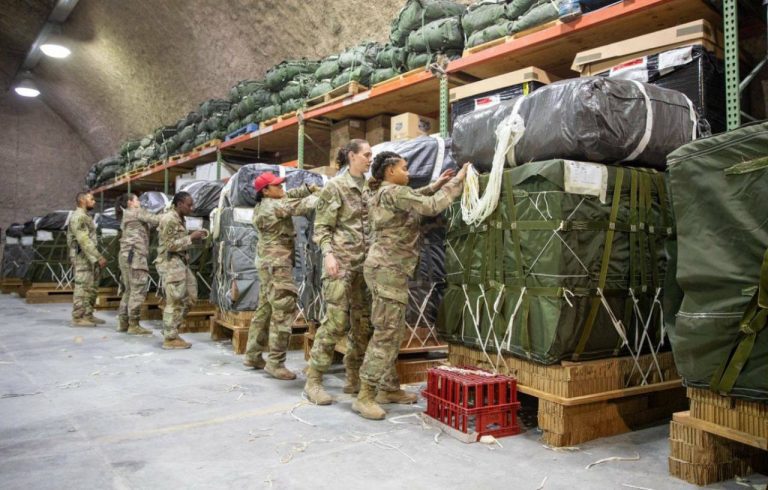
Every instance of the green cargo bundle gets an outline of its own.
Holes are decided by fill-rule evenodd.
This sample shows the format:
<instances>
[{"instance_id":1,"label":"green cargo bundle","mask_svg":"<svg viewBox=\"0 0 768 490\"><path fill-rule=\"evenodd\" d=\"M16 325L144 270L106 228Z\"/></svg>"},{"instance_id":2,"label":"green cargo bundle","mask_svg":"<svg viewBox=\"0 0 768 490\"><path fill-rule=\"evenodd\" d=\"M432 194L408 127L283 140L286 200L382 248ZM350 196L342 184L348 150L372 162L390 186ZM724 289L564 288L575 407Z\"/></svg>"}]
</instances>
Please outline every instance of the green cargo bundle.
<instances>
[{"instance_id":1,"label":"green cargo bundle","mask_svg":"<svg viewBox=\"0 0 768 490\"><path fill-rule=\"evenodd\" d=\"M279 92L280 102L283 103L290 100L297 99L305 99L315 84L315 80L313 76L304 76L300 75L286 84Z\"/></svg>"},{"instance_id":2,"label":"green cargo bundle","mask_svg":"<svg viewBox=\"0 0 768 490\"><path fill-rule=\"evenodd\" d=\"M313 74L319 66L319 62L302 59L300 60L287 60L282 62L269 70L266 74L264 82L266 88L273 92L278 92L291 80L301 74Z\"/></svg>"},{"instance_id":3,"label":"green cargo bundle","mask_svg":"<svg viewBox=\"0 0 768 490\"><path fill-rule=\"evenodd\" d=\"M378 53L375 60L375 66L379 69L389 68L391 69L400 70L404 68L406 63L407 53L405 49L400 47L389 45L385 45Z\"/></svg>"},{"instance_id":4,"label":"green cargo bundle","mask_svg":"<svg viewBox=\"0 0 768 490\"><path fill-rule=\"evenodd\" d=\"M670 187L677 227L677 250L671 253L677 257L676 281L683 293L682 304L666 304L677 316L667 327L677 366L687 385L704 388L738 397L768 402L768 294L768 209L764 200L768 193L768 123L747 126L727 133L689 143L668 156Z\"/></svg>"},{"instance_id":5,"label":"green cargo bundle","mask_svg":"<svg viewBox=\"0 0 768 490\"><path fill-rule=\"evenodd\" d=\"M374 42L365 42L346 50L339 54L338 60L338 64L341 71L361 65L374 65L379 51L383 47L379 44Z\"/></svg>"},{"instance_id":6,"label":"green cargo bundle","mask_svg":"<svg viewBox=\"0 0 768 490\"><path fill-rule=\"evenodd\" d=\"M514 21L506 20L496 24L494 24L481 30L474 32L468 36L466 43L466 48L471 48L483 44L487 42L514 34L516 32L516 24Z\"/></svg>"},{"instance_id":7,"label":"green cargo bundle","mask_svg":"<svg viewBox=\"0 0 768 490\"><path fill-rule=\"evenodd\" d=\"M503 172L499 203L492 215L476 228L464 224L460 203L450 209L446 253L446 273L447 287L438 320L438 328L444 339L492 352L509 353L548 365L567 359L580 360L602 358L626 353L657 352L662 344L661 298L666 262L663 250L672 222L662 174L648 169L625 168L564 160L532 162ZM487 185L488 175L480 177L481 189Z\"/></svg>"},{"instance_id":8,"label":"green cargo bundle","mask_svg":"<svg viewBox=\"0 0 768 490\"><path fill-rule=\"evenodd\" d=\"M275 104L262 108L258 115L259 122L262 121L274 118L283 114L284 112L281 104Z\"/></svg>"},{"instance_id":9,"label":"green cargo bundle","mask_svg":"<svg viewBox=\"0 0 768 490\"><path fill-rule=\"evenodd\" d=\"M366 86L369 86L371 74L373 73L373 68L369 65L363 64L345 70L332 80L331 83L334 89L352 81L356 81Z\"/></svg>"},{"instance_id":10,"label":"green cargo bundle","mask_svg":"<svg viewBox=\"0 0 768 490\"><path fill-rule=\"evenodd\" d=\"M401 71L393 68L384 68L382 69L375 69L372 73L370 77L370 84L373 85L385 81L398 75L402 72Z\"/></svg>"},{"instance_id":11,"label":"green cargo bundle","mask_svg":"<svg viewBox=\"0 0 768 490\"><path fill-rule=\"evenodd\" d=\"M399 12L397 17L392 21L390 37L390 41L397 46L405 46L407 40L410 33L433 21L444 18L453 17L460 17L464 12L467 7L449 0L407 0L406 3Z\"/></svg>"},{"instance_id":12,"label":"green cargo bundle","mask_svg":"<svg viewBox=\"0 0 768 490\"><path fill-rule=\"evenodd\" d=\"M334 88L330 80L325 80L317 83L314 86L310 91L307 98L311 99L325 94L330 91Z\"/></svg>"},{"instance_id":13,"label":"green cargo bundle","mask_svg":"<svg viewBox=\"0 0 768 490\"><path fill-rule=\"evenodd\" d=\"M519 32L536 27L559 18L559 11L557 3L551 0L543 0L534 5L524 14L515 20L515 31Z\"/></svg>"},{"instance_id":14,"label":"green cargo bundle","mask_svg":"<svg viewBox=\"0 0 768 490\"><path fill-rule=\"evenodd\" d=\"M464 46L464 36L461 25L461 21L459 17L452 17L434 21L410 33L407 42L407 50L411 52L433 52L437 51L441 52L449 50L461 50Z\"/></svg>"},{"instance_id":15,"label":"green cargo bundle","mask_svg":"<svg viewBox=\"0 0 768 490\"><path fill-rule=\"evenodd\" d=\"M462 17L461 21L464 32L468 35L486 28L507 19L506 14L507 0L482 0L469 6L467 10Z\"/></svg>"},{"instance_id":16,"label":"green cargo bundle","mask_svg":"<svg viewBox=\"0 0 768 490\"><path fill-rule=\"evenodd\" d=\"M341 70L339 63L339 55L331 55L322 60L314 74L315 80L329 80L338 75Z\"/></svg>"},{"instance_id":17,"label":"green cargo bundle","mask_svg":"<svg viewBox=\"0 0 768 490\"><path fill-rule=\"evenodd\" d=\"M304 98L300 99L293 99L285 101L281 106L283 113L287 113L298 110L304 106Z\"/></svg>"},{"instance_id":18,"label":"green cargo bundle","mask_svg":"<svg viewBox=\"0 0 768 490\"><path fill-rule=\"evenodd\" d=\"M486 0L471 6L462 19L462 25L466 39L466 47L469 48L528 29L535 27L558 18L559 14L557 3L551 0L514 0L510 2L503 2L495 0Z\"/></svg>"},{"instance_id":19,"label":"green cargo bundle","mask_svg":"<svg viewBox=\"0 0 768 490\"><path fill-rule=\"evenodd\" d=\"M408 70L413 70L417 68L424 68L432 63L436 62L441 53L418 53L412 52L408 54L407 61L407 66ZM442 54L449 60L459 59L463 53L460 51L448 51Z\"/></svg>"}]
</instances>

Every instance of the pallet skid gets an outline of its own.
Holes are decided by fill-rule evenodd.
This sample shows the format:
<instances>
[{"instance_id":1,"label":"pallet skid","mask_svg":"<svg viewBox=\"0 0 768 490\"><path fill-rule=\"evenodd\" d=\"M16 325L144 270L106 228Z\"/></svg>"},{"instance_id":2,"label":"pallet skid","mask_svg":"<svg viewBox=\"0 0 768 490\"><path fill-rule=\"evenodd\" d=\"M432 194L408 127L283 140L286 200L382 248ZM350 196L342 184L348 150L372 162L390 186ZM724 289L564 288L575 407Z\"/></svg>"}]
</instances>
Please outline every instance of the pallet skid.
<instances>
[{"instance_id":1,"label":"pallet skid","mask_svg":"<svg viewBox=\"0 0 768 490\"><path fill-rule=\"evenodd\" d=\"M365 86L356 81L351 81L321 95L306 100L306 106L314 109L342 100L347 97L356 95L368 89Z\"/></svg>"},{"instance_id":2,"label":"pallet skid","mask_svg":"<svg viewBox=\"0 0 768 490\"><path fill-rule=\"evenodd\" d=\"M286 113L273 118L268 119L261 122L260 125L261 128L267 127L295 116L297 113L297 111L292 111L287 113Z\"/></svg>"},{"instance_id":3,"label":"pallet skid","mask_svg":"<svg viewBox=\"0 0 768 490\"><path fill-rule=\"evenodd\" d=\"M94 308L98 310L112 310L119 309L120 304L122 297L118 293L117 288L108 288L108 291L101 291L98 293Z\"/></svg>"},{"instance_id":4,"label":"pallet skid","mask_svg":"<svg viewBox=\"0 0 768 490\"><path fill-rule=\"evenodd\" d=\"M372 88L376 88L390 83L395 81L402 80L408 77L425 71L425 68L421 67L414 69L377 83L372 86Z\"/></svg>"},{"instance_id":5,"label":"pallet skid","mask_svg":"<svg viewBox=\"0 0 768 490\"><path fill-rule=\"evenodd\" d=\"M210 318L209 329L211 335L211 339L217 341L232 339L233 349L236 354L243 354L245 353L251 320L255 312L251 311L238 312L221 310L217 308L214 315ZM288 349L291 350L301 350L304 345L304 335L308 328L308 324L303 322L296 322L292 328L292 333Z\"/></svg>"},{"instance_id":6,"label":"pallet skid","mask_svg":"<svg viewBox=\"0 0 768 490\"><path fill-rule=\"evenodd\" d=\"M179 330L179 333L191 333L208 332L210 329L210 320L215 314L215 310L211 302L207 300L198 300L197 304L189 310L183 324ZM164 311L165 305L162 301L158 306L161 311Z\"/></svg>"},{"instance_id":7,"label":"pallet skid","mask_svg":"<svg viewBox=\"0 0 768 490\"><path fill-rule=\"evenodd\" d=\"M17 293L21 295L24 285L23 279L19 278L5 278L0 281L0 293L4 294L8 294Z\"/></svg>"},{"instance_id":8,"label":"pallet skid","mask_svg":"<svg viewBox=\"0 0 768 490\"><path fill-rule=\"evenodd\" d=\"M207 148L213 147L217 147L222 141L219 139L213 139L204 143L193 148L190 153L200 152L201 151Z\"/></svg>"}]
</instances>

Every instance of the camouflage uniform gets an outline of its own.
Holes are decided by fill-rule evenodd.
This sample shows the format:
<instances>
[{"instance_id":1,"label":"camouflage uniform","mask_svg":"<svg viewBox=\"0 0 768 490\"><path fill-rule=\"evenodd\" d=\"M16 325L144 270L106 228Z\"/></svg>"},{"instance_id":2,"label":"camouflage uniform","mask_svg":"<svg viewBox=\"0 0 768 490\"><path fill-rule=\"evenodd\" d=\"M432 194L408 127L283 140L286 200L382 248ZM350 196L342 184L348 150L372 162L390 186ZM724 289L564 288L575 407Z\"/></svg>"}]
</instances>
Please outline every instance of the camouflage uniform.
<instances>
[{"instance_id":1,"label":"camouflage uniform","mask_svg":"<svg viewBox=\"0 0 768 490\"><path fill-rule=\"evenodd\" d=\"M146 297L149 280L149 271L148 262L150 229L158 226L160 221L159 217L141 208L135 209L126 209L123 214L121 229L119 263L123 292L119 308L119 316L125 318L136 321L140 319L142 305Z\"/></svg>"},{"instance_id":2,"label":"camouflage uniform","mask_svg":"<svg viewBox=\"0 0 768 490\"><path fill-rule=\"evenodd\" d=\"M366 200L369 191L363 181L358 181L348 172L330 180L320 193L314 224L314 240L320 247L324 256L332 252L339 265L339 278L330 278L324 270L322 291L327 310L315 337L311 353L310 367L320 373L327 371L332 362L335 346L348 331L347 346L344 362L348 374L357 377L371 333L370 322L370 298L362 273L363 264L368 245L368 212Z\"/></svg>"},{"instance_id":3,"label":"camouflage uniform","mask_svg":"<svg viewBox=\"0 0 768 490\"><path fill-rule=\"evenodd\" d=\"M365 262L365 281L372 292L373 300L371 321L375 331L365 354L365 359L360 371L361 380L368 385L377 385L385 391L399 390L399 380L396 373L395 364L406 329L405 314L408 301L408 279L414 272L418 262L420 246L420 216L434 216L445 210L461 192L461 181L454 178L436 192L434 184L415 190L408 187L384 182L369 200L372 230L374 239ZM382 386L382 377L386 377L388 386Z\"/></svg>"},{"instance_id":4,"label":"camouflage uniform","mask_svg":"<svg viewBox=\"0 0 768 490\"><path fill-rule=\"evenodd\" d=\"M165 340L173 340L178 338L178 330L191 307L197 302L197 282L195 276L188 266L189 260L188 250L192 245L192 240L185 227L183 219L175 210L171 209L161 216L158 228L159 236L157 267L162 279L166 302L163 314L163 332Z\"/></svg>"},{"instance_id":5,"label":"camouflage uniform","mask_svg":"<svg viewBox=\"0 0 768 490\"><path fill-rule=\"evenodd\" d=\"M258 238L256 263L259 273L259 304L250 325L246 355L246 359L253 361L269 348L269 358L268 363L275 367L284 365L296 310L297 289L293 279L292 270L294 262L294 228L291 216L304 216L313 211L317 203L317 198L306 185L287 192L284 199L263 198L260 204L254 209L253 224L258 231Z\"/></svg>"},{"instance_id":6,"label":"camouflage uniform","mask_svg":"<svg viewBox=\"0 0 768 490\"><path fill-rule=\"evenodd\" d=\"M96 232L96 227L92 219L83 208L78 207L74 212L68 224L67 241L71 263L74 270L74 285L72 319L80 319L92 316L97 295L98 281L100 275L98 261L101 256L97 246L98 240Z\"/></svg>"}]
</instances>

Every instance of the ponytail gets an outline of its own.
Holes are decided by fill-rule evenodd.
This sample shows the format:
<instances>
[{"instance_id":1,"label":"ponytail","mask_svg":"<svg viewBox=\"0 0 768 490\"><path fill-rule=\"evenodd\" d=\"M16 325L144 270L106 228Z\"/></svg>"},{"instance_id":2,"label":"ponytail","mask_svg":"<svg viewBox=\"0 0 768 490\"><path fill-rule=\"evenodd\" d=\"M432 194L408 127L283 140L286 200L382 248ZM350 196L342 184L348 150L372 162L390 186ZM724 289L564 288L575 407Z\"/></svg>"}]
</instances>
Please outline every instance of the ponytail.
<instances>
[{"instance_id":1,"label":"ponytail","mask_svg":"<svg viewBox=\"0 0 768 490\"><path fill-rule=\"evenodd\" d=\"M341 168L349 164L349 152L359 153L363 145L367 143L367 141L363 139L352 139L345 145L339 148L337 153L336 162L339 168Z\"/></svg>"},{"instance_id":2,"label":"ponytail","mask_svg":"<svg viewBox=\"0 0 768 490\"><path fill-rule=\"evenodd\" d=\"M115 206L115 213L117 221L122 221L123 217L124 210L128 208L128 203L138 196L132 193L125 193L120 195L116 201Z\"/></svg>"}]
</instances>

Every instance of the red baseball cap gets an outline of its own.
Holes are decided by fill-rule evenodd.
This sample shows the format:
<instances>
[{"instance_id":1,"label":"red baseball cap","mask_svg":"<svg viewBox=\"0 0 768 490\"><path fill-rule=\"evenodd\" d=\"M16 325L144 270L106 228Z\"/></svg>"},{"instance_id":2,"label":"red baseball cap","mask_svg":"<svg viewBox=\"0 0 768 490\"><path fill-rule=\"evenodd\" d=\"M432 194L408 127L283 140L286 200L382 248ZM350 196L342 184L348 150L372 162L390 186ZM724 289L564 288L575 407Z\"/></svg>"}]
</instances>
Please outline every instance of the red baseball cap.
<instances>
[{"instance_id":1,"label":"red baseball cap","mask_svg":"<svg viewBox=\"0 0 768 490\"><path fill-rule=\"evenodd\" d=\"M254 181L254 187L257 193L259 192L269 185L277 185L281 184L285 181L285 177L276 177L273 173L269 172L265 172L257 177Z\"/></svg>"}]
</instances>

